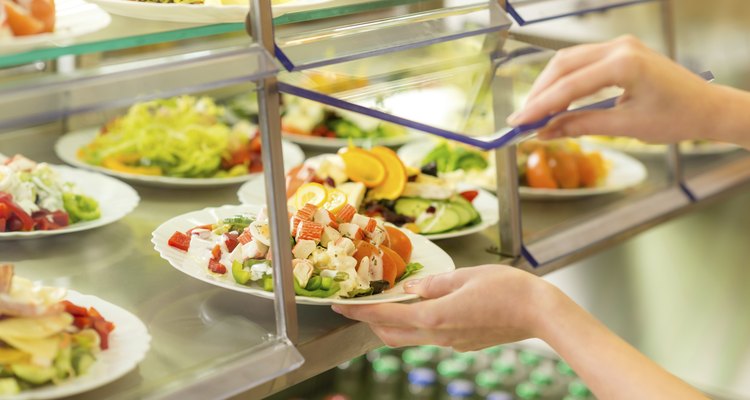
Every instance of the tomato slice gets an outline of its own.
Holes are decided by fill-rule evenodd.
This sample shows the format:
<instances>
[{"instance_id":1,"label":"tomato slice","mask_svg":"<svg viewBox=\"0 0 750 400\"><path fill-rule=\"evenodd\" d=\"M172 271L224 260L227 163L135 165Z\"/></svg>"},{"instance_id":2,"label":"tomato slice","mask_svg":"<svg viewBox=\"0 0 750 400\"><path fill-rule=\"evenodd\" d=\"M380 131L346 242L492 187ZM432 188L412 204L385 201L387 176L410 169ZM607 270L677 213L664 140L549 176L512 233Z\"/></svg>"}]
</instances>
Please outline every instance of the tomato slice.
<instances>
[{"instance_id":1,"label":"tomato slice","mask_svg":"<svg viewBox=\"0 0 750 400\"><path fill-rule=\"evenodd\" d=\"M210 271L219 274L225 274L227 271L226 267L215 259L210 259L208 267Z\"/></svg>"},{"instance_id":2,"label":"tomato slice","mask_svg":"<svg viewBox=\"0 0 750 400\"><path fill-rule=\"evenodd\" d=\"M190 243L190 236L178 231L176 231L170 238L168 241L168 245L175 248L185 251L188 251Z\"/></svg>"},{"instance_id":3,"label":"tomato slice","mask_svg":"<svg viewBox=\"0 0 750 400\"><path fill-rule=\"evenodd\" d=\"M88 316L88 312L86 308L78 306L67 300L63 300L61 303L64 305L65 309L66 312L74 316L75 317L79 317Z\"/></svg>"}]
</instances>

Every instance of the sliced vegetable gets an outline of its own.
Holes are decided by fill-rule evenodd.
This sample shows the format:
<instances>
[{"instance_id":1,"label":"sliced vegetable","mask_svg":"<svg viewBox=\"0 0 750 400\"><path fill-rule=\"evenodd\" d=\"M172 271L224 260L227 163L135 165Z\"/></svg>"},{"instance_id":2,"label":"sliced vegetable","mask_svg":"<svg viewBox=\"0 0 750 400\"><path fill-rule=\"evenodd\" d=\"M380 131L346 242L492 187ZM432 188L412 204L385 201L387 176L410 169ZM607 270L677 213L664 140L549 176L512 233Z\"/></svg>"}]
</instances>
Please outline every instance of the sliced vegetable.
<instances>
[{"instance_id":1,"label":"sliced vegetable","mask_svg":"<svg viewBox=\"0 0 750 400\"><path fill-rule=\"evenodd\" d=\"M70 216L71 222L76 223L82 221L90 221L100 218L101 214L98 202L94 199L84 195L69 193L63 193L62 197L65 210Z\"/></svg>"},{"instance_id":2,"label":"sliced vegetable","mask_svg":"<svg viewBox=\"0 0 750 400\"><path fill-rule=\"evenodd\" d=\"M185 251L189 250L190 243L191 237L181 232L175 231L168 241L168 245L175 248Z\"/></svg>"},{"instance_id":3,"label":"sliced vegetable","mask_svg":"<svg viewBox=\"0 0 750 400\"><path fill-rule=\"evenodd\" d=\"M415 274L419 271L423 269L425 267L420 263L408 263L405 268L405 273L399 278L399 282Z\"/></svg>"}]
</instances>

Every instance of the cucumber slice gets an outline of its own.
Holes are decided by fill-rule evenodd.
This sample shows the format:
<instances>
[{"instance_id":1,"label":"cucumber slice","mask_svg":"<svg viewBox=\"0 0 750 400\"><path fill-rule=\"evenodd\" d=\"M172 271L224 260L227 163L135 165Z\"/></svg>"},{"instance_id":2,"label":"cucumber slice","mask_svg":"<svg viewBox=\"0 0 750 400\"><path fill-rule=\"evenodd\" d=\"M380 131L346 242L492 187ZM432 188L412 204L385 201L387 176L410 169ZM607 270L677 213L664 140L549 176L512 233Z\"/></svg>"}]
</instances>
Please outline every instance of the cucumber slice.
<instances>
[{"instance_id":1,"label":"cucumber slice","mask_svg":"<svg viewBox=\"0 0 750 400\"><path fill-rule=\"evenodd\" d=\"M431 234L440 233L452 230L459 226L460 218L458 214L451 208L444 205L440 205L433 216L425 219L417 223L421 234Z\"/></svg>"},{"instance_id":2,"label":"cucumber slice","mask_svg":"<svg viewBox=\"0 0 750 400\"><path fill-rule=\"evenodd\" d=\"M401 198L396 201L394 208L397 213L412 218L416 218L427 210L430 206L432 201L424 199L418 198Z\"/></svg>"},{"instance_id":3,"label":"cucumber slice","mask_svg":"<svg viewBox=\"0 0 750 400\"><path fill-rule=\"evenodd\" d=\"M476 209L471 202L467 201L466 199L459 195L460 196L454 196L450 201L451 203L462 207L466 210L471 213L472 216L469 223L477 223L481 221L481 217L479 213Z\"/></svg>"},{"instance_id":4,"label":"cucumber slice","mask_svg":"<svg viewBox=\"0 0 750 400\"><path fill-rule=\"evenodd\" d=\"M474 216L472 212L468 210L462 205L458 203L447 203L446 207L451 210L457 214L459 218L458 227L462 227L472 222Z\"/></svg>"}]
</instances>

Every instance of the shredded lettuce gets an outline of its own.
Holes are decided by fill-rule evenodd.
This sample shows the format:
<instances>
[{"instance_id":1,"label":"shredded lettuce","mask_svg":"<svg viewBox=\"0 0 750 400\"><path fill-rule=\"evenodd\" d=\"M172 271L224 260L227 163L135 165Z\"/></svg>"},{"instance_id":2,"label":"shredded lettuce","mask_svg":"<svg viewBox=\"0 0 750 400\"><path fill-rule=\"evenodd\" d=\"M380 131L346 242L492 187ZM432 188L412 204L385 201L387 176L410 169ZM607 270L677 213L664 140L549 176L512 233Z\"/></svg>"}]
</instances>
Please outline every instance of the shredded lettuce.
<instances>
[{"instance_id":1,"label":"shredded lettuce","mask_svg":"<svg viewBox=\"0 0 750 400\"><path fill-rule=\"evenodd\" d=\"M106 165L108 160L113 160L134 168L140 168L153 174L175 177L197 178L223 176L237 174L238 171L225 171L221 170L222 159L229 157L229 149L248 143L254 133L248 123L239 123L233 126L223 123L221 119L225 112L224 108L215 104L213 100L207 97L182 96L173 98L155 100L133 105L125 115L112 121L93 141L79 151L79 157L86 162L95 165Z\"/></svg>"}]
</instances>

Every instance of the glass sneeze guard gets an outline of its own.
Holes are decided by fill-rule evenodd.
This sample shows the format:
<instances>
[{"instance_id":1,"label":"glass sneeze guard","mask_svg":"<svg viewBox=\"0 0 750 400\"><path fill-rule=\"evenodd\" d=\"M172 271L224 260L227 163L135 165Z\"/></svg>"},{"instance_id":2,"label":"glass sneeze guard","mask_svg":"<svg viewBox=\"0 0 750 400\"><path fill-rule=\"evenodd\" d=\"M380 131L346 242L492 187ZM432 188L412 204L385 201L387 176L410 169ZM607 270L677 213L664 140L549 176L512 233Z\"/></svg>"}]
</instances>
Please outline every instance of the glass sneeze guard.
<instances>
[{"instance_id":1,"label":"glass sneeze guard","mask_svg":"<svg viewBox=\"0 0 750 400\"><path fill-rule=\"evenodd\" d=\"M655 0L507 0L507 11L520 26L562 18L587 14L588 13L605 11L614 8L623 7L640 3L650 2Z\"/></svg>"}]
</instances>

